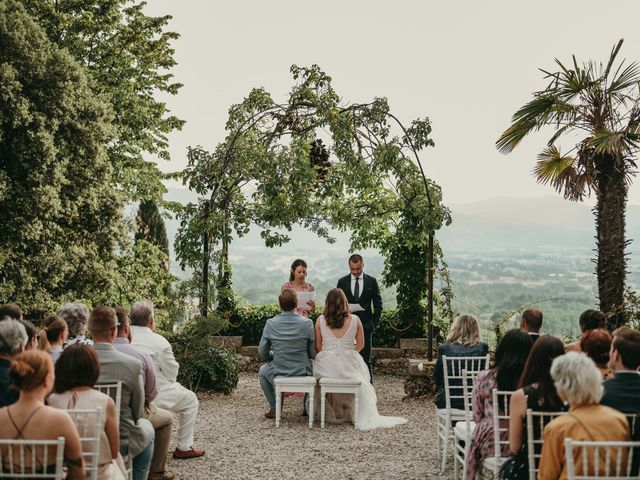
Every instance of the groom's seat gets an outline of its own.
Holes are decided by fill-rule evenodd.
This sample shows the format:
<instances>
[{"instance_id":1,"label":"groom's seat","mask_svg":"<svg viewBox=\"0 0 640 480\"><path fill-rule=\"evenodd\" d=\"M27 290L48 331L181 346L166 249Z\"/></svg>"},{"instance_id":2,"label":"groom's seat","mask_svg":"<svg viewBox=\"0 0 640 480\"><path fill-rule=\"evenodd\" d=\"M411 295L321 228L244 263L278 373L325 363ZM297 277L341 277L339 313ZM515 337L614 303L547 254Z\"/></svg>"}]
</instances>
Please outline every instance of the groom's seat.
<instances>
[{"instance_id":1,"label":"groom's seat","mask_svg":"<svg viewBox=\"0 0 640 480\"><path fill-rule=\"evenodd\" d=\"M274 379L276 398L276 427L279 427L282 410L282 394L287 392L306 393L309 395L309 409L308 413L309 417L309 428L313 427L314 409L314 398L316 382L316 378L312 376L307 376L289 377L279 376Z\"/></svg>"},{"instance_id":2,"label":"groom's seat","mask_svg":"<svg viewBox=\"0 0 640 480\"><path fill-rule=\"evenodd\" d=\"M353 411L354 419L354 427L358 427L359 393L361 381L356 379L343 379L324 377L319 379L319 383L321 388L321 428L324 428L325 424L325 397L327 393L337 393L354 394L354 407Z\"/></svg>"}]
</instances>

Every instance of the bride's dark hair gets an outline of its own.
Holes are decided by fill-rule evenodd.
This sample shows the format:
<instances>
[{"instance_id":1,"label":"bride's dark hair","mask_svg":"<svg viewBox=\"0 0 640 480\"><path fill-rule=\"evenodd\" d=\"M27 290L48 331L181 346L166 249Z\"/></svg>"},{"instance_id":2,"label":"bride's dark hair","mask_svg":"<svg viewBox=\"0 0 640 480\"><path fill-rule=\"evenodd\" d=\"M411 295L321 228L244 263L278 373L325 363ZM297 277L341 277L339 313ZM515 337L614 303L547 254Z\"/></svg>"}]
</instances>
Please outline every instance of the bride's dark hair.
<instances>
[{"instance_id":1,"label":"bride's dark hair","mask_svg":"<svg viewBox=\"0 0 640 480\"><path fill-rule=\"evenodd\" d=\"M345 321L350 315L347 299L343 291L337 287L328 292L325 302L325 305L323 313L326 323L328 327L338 329L342 327Z\"/></svg>"}]
</instances>

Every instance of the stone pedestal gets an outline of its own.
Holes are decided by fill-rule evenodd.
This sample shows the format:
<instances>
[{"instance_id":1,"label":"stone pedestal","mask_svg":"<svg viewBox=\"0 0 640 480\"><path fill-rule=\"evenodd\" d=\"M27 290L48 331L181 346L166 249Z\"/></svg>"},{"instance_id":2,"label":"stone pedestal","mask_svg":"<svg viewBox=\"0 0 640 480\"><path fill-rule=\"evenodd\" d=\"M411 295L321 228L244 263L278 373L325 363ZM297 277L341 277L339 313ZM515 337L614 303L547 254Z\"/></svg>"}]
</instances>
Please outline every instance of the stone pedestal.
<instances>
[{"instance_id":1,"label":"stone pedestal","mask_svg":"<svg viewBox=\"0 0 640 480\"><path fill-rule=\"evenodd\" d=\"M407 377L404 384L404 390L407 397L415 398L420 397L435 395L435 386L433 376L436 360L429 361L426 359L408 359L408 366Z\"/></svg>"}]
</instances>

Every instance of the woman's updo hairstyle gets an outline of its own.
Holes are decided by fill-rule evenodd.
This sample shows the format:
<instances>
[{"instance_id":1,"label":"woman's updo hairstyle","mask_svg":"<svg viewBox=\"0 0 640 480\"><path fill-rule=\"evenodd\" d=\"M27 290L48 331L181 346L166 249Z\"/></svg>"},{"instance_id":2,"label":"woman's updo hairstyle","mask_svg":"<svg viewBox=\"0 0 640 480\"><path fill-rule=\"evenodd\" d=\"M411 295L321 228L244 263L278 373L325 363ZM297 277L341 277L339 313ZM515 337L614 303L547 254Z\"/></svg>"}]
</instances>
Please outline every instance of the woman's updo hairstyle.
<instances>
[{"instance_id":1,"label":"woman's updo hairstyle","mask_svg":"<svg viewBox=\"0 0 640 480\"><path fill-rule=\"evenodd\" d=\"M38 341L38 349L51 353L51 343L57 341L60 336L67 328L67 323L60 315L52 315L43 319L41 330Z\"/></svg>"},{"instance_id":2,"label":"woman's updo hairstyle","mask_svg":"<svg viewBox=\"0 0 640 480\"><path fill-rule=\"evenodd\" d=\"M308 269L307 264L303 259L295 259L291 266L289 281L294 281L295 277L295 270L300 266L301 266Z\"/></svg>"},{"instance_id":3,"label":"woman's updo hairstyle","mask_svg":"<svg viewBox=\"0 0 640 480\"><path fill-rule=\"evenodd\" d=\"M19 354L12 362L9 375L13 384L18 390L25 391L32 391L42 386L48 373L53 370L53 365L50 354L39 350L30 350Z\"/></svg>"}]
</instances>

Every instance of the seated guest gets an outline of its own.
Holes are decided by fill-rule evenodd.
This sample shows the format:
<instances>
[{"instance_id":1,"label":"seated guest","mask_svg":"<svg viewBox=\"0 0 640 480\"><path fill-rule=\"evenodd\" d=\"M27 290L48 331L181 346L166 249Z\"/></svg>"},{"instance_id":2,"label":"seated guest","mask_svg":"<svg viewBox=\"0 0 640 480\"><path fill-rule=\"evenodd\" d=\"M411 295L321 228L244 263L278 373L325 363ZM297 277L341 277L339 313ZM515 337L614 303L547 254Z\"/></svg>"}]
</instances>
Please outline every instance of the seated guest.
<instances>
[{"instance_id":1,"label":"seated guest","mask_svg":"<svg viewBox=\"0 0 640 480\"><path fill-rule=\"evenodd\" d=\"M5 304L0 307L0 320L5 319L3 318L18 320L23 320L23 314L20 308L17 304Z\"/></svg>"},{"instance_id":2,"label":"seated guest","mask_svg":"<svg viewBox=\"0 0 640 480\"><path fill-rule=\"evenodd\" d=\"M609 367L609 353L611 346L612 338L609 332L604 329L595 329L588 332L581 338L580 347L582 352L592 359L598 368L602 376L603 381L607 379L614 374Z\"/></svg>"},{"instance_id":3,"label":"seated guest","mask_svg":"<svg viewBox=\"0 0 640 480\"><path fill-rule=\"evenodd\" d=\"M528 475L528 462L526 436L526 415L527 409L543 412L556 412L564 410L564 406L557 393L550 372L552 361L565 353L564 344L558 338L548 335L543 335L535 342L532 348L519 381L519 389L515 391L510 400L509 415L509 443L510 453L514 456L511 470L520 474L517 478L522 479L524 475ZM537 431L535 436L540 437L541 431ZM508 479L509 475L503 474L503 478ZM536 423L534 430L539 428Z\"/></svg>"},{"instance_id":4,"label":"seated guest","mask_svg":"<svg viewBox=\"0 0 640 480\"><path fill-rule=\"evenodd\" d=\"M67 479L84 479L85 475L83 466L81 442L76 427L67 412L45 405L44 399L52 389L54 382L53 363L49 354L36 350L20 353L14 360L10 372L11 380L20 393L19 398L15 404L0 409L0 438L7 439L46 440L54 440L60 437L64 437L64 457L68 472ZM45 449L38 448L30 453L35 453L35 465L32 460L32 455L26 455L22 467L34 473L55 473L55 447L47 447L46 457L50 463L45 464ZM8 459L7 450L3 448L0 454L7 467ZM14 450L14 462L21 462Z\"/></svg>"},{"instance_id":5,"label":"seated guest","mask_svg":"<svg viewBox=\"0 0 640 480\"><path fill-rule=\"evenodd\" d=\"M606 317L602 311L590 309L583 312L579 318L579 322L581 333L581 338L577 341L567 346L565 351L581 351L580 341L583 336L590 331L596 329L603 329L606 324Z\"/></svg>"},{"instance_id":6,"label":"seated guest","mask_svg":"<svg viewBox=\"0 0 640 480\"><path fill-rule=\"evenodd\" d=\"M261 386L270 408L264 417L274 419L276 402L274 381L276 376L310 376L313 372L311 361L316 356L315 337L313 322L296 312L297 298L296 290L284 288L278 298L282 313L268 320L265 324L259 346L259 354L261 359L270 362L261 366L258 375Z\"/></svg>"},{"instance_id":7,"label":"seated guest","mask_svg":"<svg viewBox=\"0 0 640 480\"><path fill-rule=\"evenodd\" d=\"M143 418L144 408L144 392L142 376L142 362L137 359L116 350L112 344L116 336L117 322L115 311L108 307L100 307L93 310L89 317L88 327L94 342L93 347L98 357L100 368L98 383L111 383L122 382L122 393L120 411L120 451L124 457L127 453L132 457L133 480L145 480L148 474L154 443L154 431L150 422Z\"/></svg>"},{"instance_id":8,"label":"seated guest","mask_svg":"<svg viewBox=\"0 0 640 480\"><path fill-rule=\"evenodd\" d=\"M520 325L520 328L531 336L534 344L539 337L543 321L543 315L541 311L537 309L526 309L522 314Z\"/></svg>"},{"instance_id":9,"label":"seated guest","mask_svg":"<svg viewBox=\"0 0 640 480\"><path fill-rule=\"evenodd\" d=\"M90 312L87 306L82 303L66 303L58 310L57 314L63 318L67 323L69 331L69 336L64 345L63 348L71 344L78 343L91 345L93 342L85 337L86 328Z\"/></svg>"},{"instance_id":10,"label":"seated guest","mask_svg":"<svg viewBox=\"0 0 640 480\"><path fill-rule=\"evenodd\" d=\"M544 440L539 468L538 480L554 480L567 478L564 441L567 437L577 441L629 441L629 430L626 417L619 412L609 407L599 405L603 390L600 373L595 365L584 353L570 352L555 359L552 364L551 372L559 397L570 405L569 414L553 419L544 429ZM576 475L592 475L597 476L610 475L614 472L604 472L604 461L599 461L600 471L594 473L594 455L587 455L586 464L589 472L584 472L582 450L578 449L575 455L574 462L576 469Z\"/></svg>"},{"instance_id":11,"label":"seated guest","mask_svg":"<svg viewBox=\"0 0 640 480\"><path fill-rule=\"evenodd\" d=\"M152 358L146 353L136 349L130 343L132 336L130 322L124 307L117 307L115 310L118 321L117 336L113 342L113 346L117 350L140 360L143 366L143 379L145 394L145 407L144 416L153 425L155 433L154 449L148 480L170 480L174 478L174 474L165 470L167 455L171 434L173 416L170 411L157 407L154 401L158 393L155 369Z\"/></svg>"},{"instance_id":12,"label":"seated guest","mask_svg":"<svg viewBox=\"0 0 640 480\"><path fill-rule=\"evenodd\" d=\"M614 331L609 364L615 374L603 384L604 391L601 403L624 413L635 414L640 414L640 376L637 371L640 366L640 332L628 327L621 327Z\"/></svg>"},{"instance_id":13,"label":"seated guest","mask_svg":"<svg viewBox=\"0 0 640 480\"><path fill-rule=\"evenodd\" d=\"M198 450L193 448L194 429L199 405L196 394L177 383L179 366L173 354L171 344L163 337L153 331L155 327L154 307L152 302L145 300L135 303L130 309L130 319L132 327L132 345L150 355L154 363L158 385L158 393L155 400L156 406L170 411L178 415L177 445L173 455L174 458L183 459L195 458L204 455L204 450Z\"/></svg>"},{"instance_id":14,"label":"seated guest","mask_svg":"<svg viewBox=\"0 0 640 480\"><path fill-rule=\"evenodd\" d=\"M55 315L47 317L43 320L38 342L38 349L43 350L51 354L54 365L63 350L63 345L68 336L68 330L66 322L62 317Z\"/></svg>"},{"instance_id":15,"label":"seated guest","mask_svg":"<svg viewBox=\"0 0 640 480\"><path fill-rule=\"evenodd\" d=\"M10 380L10 372L11 362L15 359L17 355L24 351L28 338L23 325L18 320L8 319L0 322L0 408L15 403L18 399L18 391L12 387Z\"/></svg>"},{"instance_id":16,"label":"seated guest","mask_svg":"<svg viewBox=\"0 0 640 480\"><path fill-rule=\"evenodd\" d=\"M101 426L98 465L98 480L124 480L127 475L125 466L119 451L119 428L115 405L113 399L107 395L94 389L96 383L100 373L98 359L95 351L88 346L76 344L66 348L60 356L55 366L55 375L54 392L48 397L47 402L51 406L62 409L88 409L101 408ZM87 436L94 436L92 424L87 432Z\"/></svg>"},{"instance_id":17,"label":"seated guest","mask_svg":"<svg viewBox=\"0 0 640 480\"><path fill-rule=\"evenodd\" d=\"M492 368L479 373L473 388L472 397L473 421L477 424L472 434L469 456L467 460L467 475L466 480L473 480L480 469L483 459L494 455L507 456L508 450L506 445L502 452L495 452L493 421L493 405L492 392L493 388L503 391L515 391L526 361L533 344L531 337L519 329L514 329L507 331L498 344L495 354L495 362ZM506 405L500 408L504 411Z\"/></svg>"},{"instance_id":18,"label":"seated guest","mask_svg":"<svg viewBox=\"0 0 640 480\"><path fill-rule=\"evenodd\" d=\"M438 355L434 372L434 379L437 390L436 397L436 408L441 409L446 407L446 399L444 383L444 373L443 356L452 357L473 357L486 356L488 352L488 345L480 340L479 327L476 318L471 315L460 315L452 322L446 342L439 345ZM451 400L451 408L464 409L463 400L460 398L455 398ZM459 379L454 386L461 386ZM460 391L454 393L457 396L462 395Z\"/></svg>"},{"instance_id":19,"label":"seated guest","mask_svg":"<svg viewBox=\"0 0 640 480\"><path fill-rule=\"evenodd\" d=\"M22 319L24 320L19 320L24 327L28 336L28 340L26 345L25 350L31 350L37 348L38 334L37 328L35 326L31 321Z\"/></svg>"}]
</instances>

